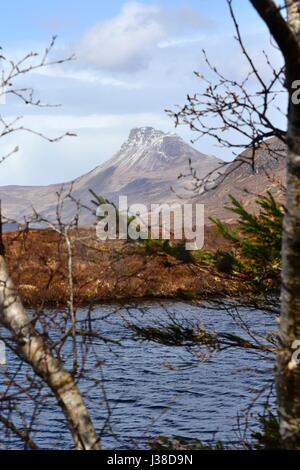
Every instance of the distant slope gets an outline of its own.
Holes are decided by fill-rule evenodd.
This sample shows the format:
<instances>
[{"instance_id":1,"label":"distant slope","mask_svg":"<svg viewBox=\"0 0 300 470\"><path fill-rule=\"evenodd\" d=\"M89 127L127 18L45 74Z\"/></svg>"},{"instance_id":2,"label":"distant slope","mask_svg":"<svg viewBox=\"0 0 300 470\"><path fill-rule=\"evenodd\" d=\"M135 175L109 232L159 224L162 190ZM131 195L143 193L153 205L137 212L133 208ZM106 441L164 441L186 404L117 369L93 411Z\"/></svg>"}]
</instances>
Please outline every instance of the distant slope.
<instances>
[{"instance_id":1,"label":"distant slope","mask_svg":"<svg viewBox=\"0 0 300 470\"><path fill-rule=\"evenodd\" d=\"M206 217L217 217L232 223L235 219L235 215L223 208L229 201L229 194L231 194L243 202L248 209L257 210L255 203L256 197L269 191L279 200L282 200L285 176L286 147L278 138L272 138L262 143L256 153L254 171L251 164L251 150L246 150L241 154L231 163L226 167L226 171L215 181L214 188L209 191L198 198L198 201L205 204Z\"/></svg>"}]
</instances>

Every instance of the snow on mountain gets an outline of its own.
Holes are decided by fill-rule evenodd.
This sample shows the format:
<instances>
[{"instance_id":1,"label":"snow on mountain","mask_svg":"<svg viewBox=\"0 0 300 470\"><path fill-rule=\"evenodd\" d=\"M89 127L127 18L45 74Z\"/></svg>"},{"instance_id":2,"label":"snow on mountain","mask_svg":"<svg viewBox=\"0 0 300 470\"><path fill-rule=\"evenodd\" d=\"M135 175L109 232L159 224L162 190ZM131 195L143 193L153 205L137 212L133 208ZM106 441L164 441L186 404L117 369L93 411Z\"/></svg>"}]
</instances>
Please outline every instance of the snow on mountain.
<instances>
[{"instance_id":1,"label":"snow on mountain","mask_svg":"<svg viewBox=\"0 0 300 470\"><path fill-rule=\"evenodd\" d=\"M161 131L148 127L136 128L131 130L128 140L123 144L120 150L112 160L112 163L117 165L121 168L125 168L129 169L135 166L135 169L148 170L153 171L161 168L171 163L175 159L182 156L182 149L184 146L184 141L175 134L166 134Z\"/></svg>"}]
</instances>

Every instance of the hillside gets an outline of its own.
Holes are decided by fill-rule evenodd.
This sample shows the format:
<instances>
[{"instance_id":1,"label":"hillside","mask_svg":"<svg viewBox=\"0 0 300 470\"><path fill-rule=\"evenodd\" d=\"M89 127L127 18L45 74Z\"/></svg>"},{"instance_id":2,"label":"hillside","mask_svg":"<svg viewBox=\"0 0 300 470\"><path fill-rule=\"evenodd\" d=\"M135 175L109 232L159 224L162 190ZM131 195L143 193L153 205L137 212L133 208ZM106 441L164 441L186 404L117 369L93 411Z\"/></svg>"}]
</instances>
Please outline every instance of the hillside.
<instances>
[{"instance_id":1,"label":"hillside","mask_svg":"<svg viewBox=\"0 0 300 470\"><path fill-rule=\"evenodd\" d=\"M234 214L224 208L229 202L229 194L242 201L247 209L255 212L257 208L255 201L258 195L262 195L269 191L273 194L276 199L282 200L285 180L285 164L286 148L284 144L276 138L272 138L262 143L257 150L255 154L255 167L252 166L252 152L249 148L243 152L232 162L227 165L224 173L215 180L213 188L197 198L197 201L205 204L206 217L217 217L228 222L234 222L235 219Z\"/></svg>"}]
</instances>

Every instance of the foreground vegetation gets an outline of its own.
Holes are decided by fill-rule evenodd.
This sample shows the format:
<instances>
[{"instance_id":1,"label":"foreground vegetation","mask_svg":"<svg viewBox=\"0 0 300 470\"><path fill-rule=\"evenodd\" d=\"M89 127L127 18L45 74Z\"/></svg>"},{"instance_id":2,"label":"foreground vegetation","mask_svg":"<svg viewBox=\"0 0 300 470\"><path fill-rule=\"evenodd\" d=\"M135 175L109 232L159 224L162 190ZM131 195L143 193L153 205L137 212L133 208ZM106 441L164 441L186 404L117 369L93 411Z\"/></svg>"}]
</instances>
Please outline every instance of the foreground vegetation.
<instances>
[{"instance_id":1,"label":"foreground vegetation","mask_svg":"<svg viewBox=\"0 0 300 470\"><path fill-rule=\"evenodd\" d=\"M133 298L205 298L216 295L223 295L230 290L234 292L238 290L238 282L224 273L219 273L205 257L197 261L187 262L165 251L166 245L154 243L150 246L141 243L118 241L101 242L97 240L94 230L81 230L71 232L72 248L72 266L74 289L74 300L77 305L114 300L123 300ZM15 283L25 304L35 306L41 304L57 306L66 304L69 297L68 286L68 255L66 251L65 242L60 235L50 230L30 230L23 233L7 233L4 237L8 263ZM211 238L216 230L211 229Z\"/></svg>"},{"instance_id":2,"label":"foreground vegetation","mask_svg":"<svg viewBox=\"0 0 300 470\"><path fill-rule=\"evenodd\" d=\"M36 306L41 304L54 306L65 305L69 297L68 274L71 268L73 277L74 299L76 305L114 300L153 298L179 298L194 300L228 296L237 297L278 291L280 275L280 254L282 215L282 207L275 202L271 195L258 198L259 215L250 214L234 197L229 210L234 212L238 217L237 224L229 226L216 219L213 225L206 228L204 250L192 253L185 251L184 246L176 242L148 240L143 242L117 241L99 242L93 229L73 230L71 234L72 254L72 263L70 267L64 238L52 230L30 230L4 234L8 265L25 305Z\"/></svg>"}]
</instances>

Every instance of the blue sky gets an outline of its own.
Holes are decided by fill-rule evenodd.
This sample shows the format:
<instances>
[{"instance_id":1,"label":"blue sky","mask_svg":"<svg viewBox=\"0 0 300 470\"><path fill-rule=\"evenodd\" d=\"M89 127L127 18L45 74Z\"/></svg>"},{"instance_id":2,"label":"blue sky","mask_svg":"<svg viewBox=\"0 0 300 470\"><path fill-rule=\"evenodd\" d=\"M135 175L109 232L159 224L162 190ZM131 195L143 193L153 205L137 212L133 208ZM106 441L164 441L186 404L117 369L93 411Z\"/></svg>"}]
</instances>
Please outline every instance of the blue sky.
<instances>
[{"instance_id":1,"label":"blue sky","mask_svg":"<svg viewBox=\"0 0 300 470\"><path fill-rule=\"evenodd\" d=\"M23 79L22 85L33 86L37 93L44 101L62 104L59 108L36 109L24 107L9 98L0 110L4 117L23 115L25 124L52 137L66 131L76 132L79 137L66 139L59 143L50 144L32 135L16 134L1 142L3 154L13 146L19 145L20 151L1 165L0 184L47 184L69 180L93 168L113 155L127 137L131 127L149 125L167 131L174 131L174 122L164 114L164 108L173 108L175 104L184 104L186 95L197 91L199 84L193 73L194 69L205 72L201 51L204 47L214 62L232 78L239 78L245 71L234 41L232 25L225 0L169 0L161 1L83 0L41 2L32 0L13 0L2 5L1 14L2 19L1 36L3 52L16 59L31 50L41 51L48 43L53 33L58 35L54 57L65 57L74 52L77 58L75 62L42 70ZM234 4L247 44L257 57L257 51L270 48L268 33L247 0L235 0ZM227 159L232 156L229 151L216 148L210 139L202 139L194 145L202 151ZM194 137L185 126L176 130L186 141ZM275 62L281 60L272 49L272 57Z\"/></svg>"},{"instance_id":2,"label":"blue sky","mask_svg":"<svg viewBox=\"0 0 300 470\"><path fill-rule=\"evenodd\" d=\"M122 7L126 3L122 0L112 0L108 1L100 0L55 0L48 2L41 2L37 0L13 0L9 2L5 2L1 7L3 22L1 26L2 40L5 45L14 44L18 46L20 42L29 41L27 42L48 40L49 34L58 33L62 39L78 40L78 35L82 33L97 21L109 19L117 15ZM228 8L224 0L192 0L183 2L182 0L167 0L155 2L151 0L145 0L141 3L148 5L159 5L171 10L183 5L187 5L220 25L226 30L230 30L231 26L228 15ZM240 19L248 29L261 26L260 21L247 0L237 0L236 4Z\"/></svg>"}]
</instances>

